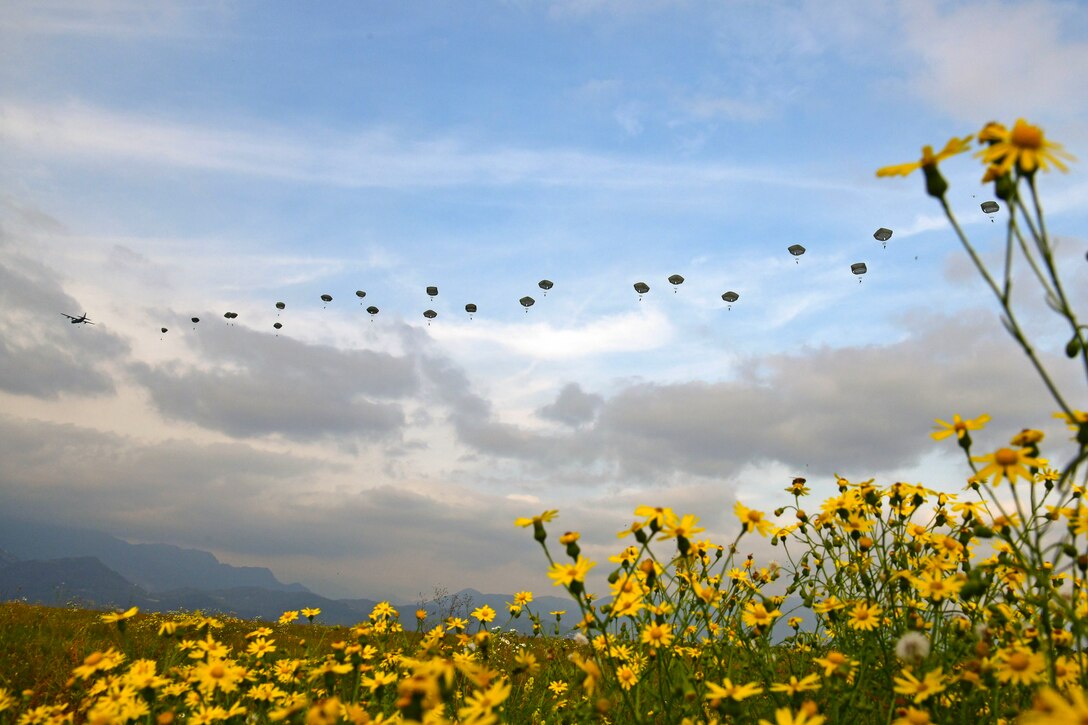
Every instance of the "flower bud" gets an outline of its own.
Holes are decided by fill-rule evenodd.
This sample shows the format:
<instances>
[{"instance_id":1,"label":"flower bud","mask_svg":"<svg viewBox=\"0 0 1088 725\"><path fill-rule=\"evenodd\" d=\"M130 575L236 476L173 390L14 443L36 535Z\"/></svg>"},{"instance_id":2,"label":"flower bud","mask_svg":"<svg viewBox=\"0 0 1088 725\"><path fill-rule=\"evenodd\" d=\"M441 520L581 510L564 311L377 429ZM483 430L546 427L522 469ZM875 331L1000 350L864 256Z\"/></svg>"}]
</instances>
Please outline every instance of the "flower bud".
<instances>
[{"instance_id":1,"label":"flower bud","mask_svg":"<svg viewBox=\"0 0 1088 725\"><path fill-rule=\"evenodd\" d=\"M922 168L926 182L926 190L929 195L939 199L943 198L948 188L948 184L939 171L937 165L934 163L921 166Z\"/></svg>"}]
</instances>

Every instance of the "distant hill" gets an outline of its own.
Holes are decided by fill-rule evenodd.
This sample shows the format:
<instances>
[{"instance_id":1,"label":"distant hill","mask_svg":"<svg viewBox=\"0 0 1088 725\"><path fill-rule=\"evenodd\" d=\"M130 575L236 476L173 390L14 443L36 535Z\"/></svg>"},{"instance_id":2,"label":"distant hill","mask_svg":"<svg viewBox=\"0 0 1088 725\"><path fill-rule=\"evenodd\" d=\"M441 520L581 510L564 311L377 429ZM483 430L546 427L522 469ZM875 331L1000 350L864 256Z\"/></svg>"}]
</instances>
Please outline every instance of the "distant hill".
<instances>
[{"instance_id":1,"label":"distant hill","mask_svg":"<svg viewBox=\"0 0 1088 725\"><path fill-rule=\"evenodd\" d=\"M78 605L93 608L125 608L136 605L146 612L196 611L275 622L284 611L313 607L321 608L317 623L348 626L367 620L377 601L365 598L336 600L317 595L300 584L283 584L265 567L237 567L221 563L209 552L160 544L130 544L112 536L95 531L28 522L0 515L0 601L14 599L55 606ZM485 594L472 588L434 597L422 604L427 616L424 625L429 629L451 615L465 618L474 630L471 611L486 604L496 611L495 620L488 626L532 634L532 623L526 613L511 621L507 602L513 602L513 594ZM559 634L568 635L581 616L576 603L559 589L557 595L538 595L529 606L540 618L545 634L554 634L556 621L552 611L564 611ZM801 601L793 596L781 608L785 615L776 621L770 637L778 642L793 633L785 620ZM415 629L418 602L394 604L406 629ZM814 629L814 615L802 611L804 632Z\"/></svg>"},{"instance_id":2,"label":"distant hill","mask_svg":"<svg viewBox=\"0 0 1088 725\"><path fill-rule=\"evenodd\" d=\"M76 605L93 608L112 607L147 606L147 593L93 557L76 557L43 561L39 560L15 561L0 568L0 600L18 599L55 606Z\"/></svg>"},{"instance_id":3,"label":"distant hill","mask_svg":"<svg viewBox=\"0 0 1088 725\"><path fill-rule=\"evenodd\" d=\"M279 581L269 569L261 567L237 567L219 562L210 552L162 544L131 544L113 536L96 531L23 520L0 515L0 549L20 560L45 560L89 556L98 558L101 562L133 583L151 592L186 588L210 590L238 587L257 587L270 590L308 593L308 589L300 584L285 584Z\"/></svg>"}]
</instances>

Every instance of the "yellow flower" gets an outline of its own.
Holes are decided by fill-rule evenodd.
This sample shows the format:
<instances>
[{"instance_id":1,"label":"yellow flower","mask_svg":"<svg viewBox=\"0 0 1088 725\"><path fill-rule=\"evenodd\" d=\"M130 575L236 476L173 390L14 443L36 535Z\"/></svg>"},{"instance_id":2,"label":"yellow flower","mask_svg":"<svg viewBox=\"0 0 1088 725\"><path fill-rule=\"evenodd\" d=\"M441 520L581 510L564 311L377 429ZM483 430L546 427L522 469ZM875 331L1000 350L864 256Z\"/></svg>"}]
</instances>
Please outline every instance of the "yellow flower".
<instances>
[{"instance_id":1,"label":"yellow flower","mask_svg":"<svg viewBox=\"0 0 1088 725\"><path fill-rule=\"evenodd\" d=\"M629 665L625 664L620 666L616 670L616 676L621 686L625 690L630 690L638 681L638 672Z\"/></svg>"},{"instance_id":2,"label":"yellow flower","mask_svg":"<svg viewBox=\"0 0 1088 725\"><path fill-rule=\"evenodd\" d=\"M941 161L953 155L958 154L968 149L969 144L973 136L966 136L961 139L956 137L951 138L943 149L938 154L934 155L931 146L927 145L922 148L922 156L919 161L883 167L876 172L877 177L894 176L907 176L919 168L932 167Z\"/></svg>"},{"instance_id":3,"label":"yellow flower","mask_svg":"<svg viewBox=\"0 0 1088 725\"><path fill-rule=\"evenodd\" d=\"M572 653L568 658L587 675L582 684L587 693L592 694L595 690L597 683L601 677L601 672L596 662L591 659L585 659L577 653Z\"/></svg>"},{"instance_id":4,"label":"yellow flower","mask_svg":"<svg viewBox=\"0 0 1088 725\"><path fill-rule=\"evenodd\" d=\"M285 624L293 622L297 620L299 616L299 612L296 610L292 610L290 611L286 611L280 616L279 621L280 624Z\"/></svg>"},{"instance_id":5,"label":"yellow flower","mask_svg":"<svg viewBox=\"0 0 1088 725\"><path fill-rule=\"evenodd\" d=\"M667 623L660 624L654 623L644 626L641 633L641 641L649 645L653 648L669 646L673 639L671 624Z\"/></svg>"},{"instance_id":6,"label":"yellow flower","mask_svg":"<svg viewBox=\"0 0 1088 725\"><path fill-rule=\"evenodd\" d=\"M306 617L311 623L314 618L320 614L321 612L320 608L304 608L300 610L302 615Z\"/></svg>"},{"instance_id":7,"label":"yellow flower","mask_svg":"<svg viewBox=\"0 0 1088 725\"><path fill-rule=\"evenodd\" d=\"M802 706L795 715L789 708L780 708L776 709L774 723L762 718L759 721L759 725L822 725L826 720L825 716L814 713L810 713L808 708Z\"/></svg>"},{"instance_id":8,"label":"yellow flower","mask_svg":"<svg viewBox=\"0 0 1088 725\"><path fill-rule=\"evenodd\" d=\"M17 703L17 699L3 688L0 688L0 713L13 708Z\"/></svg>"},{"instance_id":9,"label":"yellow flower","mask_svg":"<svg viewBox=\"0 0 1088 725\"><path fill-rule=\"evenodd\" d=\"M464 706L458 709L458 714L463 721L470 722L482 722L492 713L493 709L506 700L511 693L511 684L504 679L492 684L489 688L479 690L464 699Z\"/></svg>"},{"instance_id":10,"label":"yellow flower","mask_svg":"<svg viewBox=\"0 0 1088 725\"><path fill-rule=\"evenodd\" d=\"M996 669L995 675L1000 682L1026 685L1041 682L1045 679L1045 659L1042 653L1034 652L1024 647L1013 647L1013 648L1001 650L995 660Z\"/></svg>"},{"instance_id":11,"label":"yellow flower","mask_svg":"<svg viewBox=\"0 0 1088 725\"><path fill-rule=\"evenodd\" d=\"M124 612L108 613L101 616L101 621L108 623L119 623L131 618L137 614L140 608L134 606Z\"/></svg>"},{"instance_id":12,"label":"yellow flower","mask_svg":"<svg viewBox=\"0 0 1088 725\"><path fill-rule=\"evenodd\" d=\"M920 577L912 577L911 582L918 591L920 596L938 601L948 597L953 597L962 589L966 582L966 576L959 574L944 578L939 570L924 571Z\"/></svg>"},{"instance_id":13,"label":"yellow flower","mask_svg":"<svg viewBox=\"0 0 1088 725\"><path fill-rule=\"evenodd\" d=\"M972 430L981 430L990 419L989 414L984 414L974 419L964 420L958 414L954 414L952 424L940 419L935 420L936 423L944 428L937 428L934 432L929 435L935 440L941 440L955 433L958 439L962 440L967 435L967 431Z\"/></svg>"},{"instance_id":14,"label":"yellow flower","mask_svg":"<svg viewBox=\"0 0 1088 725\"><path fill-rule=\"evenodd\" d=\"M894 689L896 693L912 697L914 704L920 704L931 696L938 694L946 689L947 685L942 674L942 668L938 668L928 673L920 680L908 670L904 670L902 674L894 679L896 684Z\"/></svg>"},{"instance_id":15,"label":"yellow flower","mask_svg":"<svg viewBox=\"0 0 1088 725\"><path fill-rule=\"evenodd\" d=\"M494 620L496 616L495 610L486 604L472 611L471 616L482 622L490 622Z\"/></svg>"},{"instance_id":16,"label":"yellow flower","mask_svg":"<svg viewBox=\"0 0 1088 725\"><path fill-rule=\"evenodd\" d=\"M387 601L382 601L374 606L369 616L371 620L395 618L398 614L397 610Z\"/></svg>"},{"instance_id":17,"label":"yellow flower","mask_svg":"<svg viewBox=\"0 0 1088 725\"><path fill-rule=\"evenodd\" d=\"M858 630L871 631L879 625L880 619L881 609L859 601L849 613L849 624L853 629Z\"/></svg>"},{"instance_id":18,"label":"yellow flower","mask_svg":"<svg viewBox=\"0 0 1088 725\"><path fill-rule=\"evenodd\" d=\"M549 522L558 516L558 510L547 510L538 516L527 518L522 517L515 520L514 525L520 527L527 527L538 523Z\"/></svg>"},{"instance_id":19,"label":"yellow flower","mask_svg":"<svg viewBox=\"0 0 1088 725\"><path fill-rule=\"evenodd\" d=\"M680 537L689 538L694 534L705 531L705 528L695 526L699 522L699 518L691 514L686 514L679 522L675 521L669 523L664 527L663 538L669 538Z\"/></svg>"},{"instance_id":20,"label":"yellow flower","mask_svg":"<svg viewBox=\"0 0 1088 725\"><path fill-rule=\"evenodd\" d=\"M775 525L771 522L765 519L762 512L746 508L739 500L734 506L734 512L742 524L743 528L745 532L757 531L761 536L766 537L770 531L774 529Z\"/></svg>"},{"instance_id":21,"label":"yellow flower","mask_svg":"<svg viewBox=\"0 0 1088 725\"><path fill-rule=\"evenodd\" d=\"M195 665L190 674L190 681L194 681L205 694L211 695L218 689L225 693L231 693L238 689L238 684L246 675L245 668L237 665L230 660L211 660Z\"/></svg>"},{"instance_id":22,"label":"yellow flower","mask_svg":"<svg viewBox=\"0 0 1088 725\"><path fill-rule=\"evenodd\" d=\"M857 663L838 651L830 651L825 658L814 658L813 661L824 668L824 676L828 677L834 674L840 674L849 675Z\"/></svg>"},{"instance_id":23,"label":"yellow flower","mask_svg":"<svg viewBox=\"0 0 1088 725\"><path fill-rule=\"evenodd\" d=\"M1088 412L1078 410L1074 410L1072 416L1066 414L1062 412L1053 413L1053 417L1063 420L1071 431L1078 432L1079 426L1088 423Z\"/></svg>"},{"instance_id":24,"label":"yellow flower","mask_svg":"<svg viewBox=\"0 0 1088 725\"><path fill-rule=\"evenodd\" d=\"M739 685L735 685L729 678L725 678L720 686L711 682L706 683L708 691L704 698L708 700L720 700L731 699L738 702L755 695L761 694L763 691L761 687L755 683L751 683Z\"/></svg>"},{"instance_id":25,"label":"yellow flower","mask_svg":"<svg viewBox=\"0 0 1088 725\"><path fill-rule=\"evenodd\" d=\"M892 725L929 725L932 721L927 711L912 707L908 707L906 711L903 715L892 722Z\"/></svg>"},{"instance_id":26,"label":"yellow flower","mask_svg":"<svg viewBox=\"0 0 1088 725\"><path fill-rule=\"evenodd\" d=\"M557 562L552 565L551 569L548 573L548 577L554 579L553 586L565 585L569 586L576 582L584 582L586 576L589 570L597 564L580 555L574 564Z\"/></svg>"},{"instance_id":27,"label":"yellow flower","mask_svg":"<svg viewBox=\"0 0 1088 725\"><path fill-rule=\"evenodd\" d=\"M261 636L247 646L247 653L253 655L259 659L266 654L276 651L276 647L273 643L262 637Z\"/></svg>"},{"instance_id":28,"label":"yellow flower","mask_svg":"<svg viewBox=\"0 0 1088 725\"><path fill-rule=\"evenodd\" d=\"M1069 700L1065 699L1060 693L1048 687L1044 687L1036 693L1035 707L1022 715L1019 722L1023 725L1066 725L1070 723L1082 723L1088 721L1088 701L1083 690L1078 687L1072 687L1068 693Z\"/></svg>"},{"instance_id":29,"label":"yellow flower","mask_svg":"<svg viewBox=\"0 0 1088 725\"><path fill-rule=\"evenodd\" d=\"M662 507L652 507L643 505L636 508L634 512L635 516L646 517L643 526L650 526L655 530L659 530L675 524L678 520L676 515L670 508Z\"/></svg>"},{"instance_id":30,"label":"yellow flower","mask_svg":"<svg viewBox=\"0 0 1088 725\"><path fill-rule=\"evenodd\" d=\"M74 668L73 674L81 679L86 679L96 672L110 670L125 660L125 655L111 647L106 652L96 651L87 656L81 666Z\"/></svg>"},{"instance_id":31,"label":"yellow flower","mask_svg":"<svg viewBox=\"0 0 1088 725\"><path fill-rule=\"evenodd\" d=\"M776 617L782 616L780 610L768 611L765 605L761 602L750 601L745 607L742 617L744 624L750 627L765 627L771 625Z\"/></svg>"},{"instance_id":32,"label":"yellow flower","mask_svg":"<svg viewBox=\"0 0 1088 725\"><path fill-rule=\"evenodd\" d=\"M987 139L992 141L989 145L975 154L987 164L995 166L1001 174L1009 172L1015 165L1021 173L1030 175L1040 168L1044 171L1049 171L1048 162L1064 172L1068 170L1061 159L1071 161L1076 159L1065 151L1061 144L1046 140L1042 130L1021 118L1016 121L1012 130L1008 131L998 124L989 124L985 130L988 134Z\"/></svg>"},{"instance_id":33,"label":"yellow flower","mask_svg":"<svg viewBox=\"0 0 1088 725\"><path fill-rule=\"evenodd\" d=\"M977 478L984 480L993 476L992 485L997 486L1002 479L1008 480L1010 484L1014 484L1019 477L1031 482L1033 478L1027 467L1041 468L1047 466L1048 460L1040 458L1030 458L1027 449L1000 448L995 453L971 458L972 461L989 464L976 473Z\"/></svg>"},{"instance_id":34,"label":"yellow flower","mask_svg":"<svg viewBox=\"0 0 1088 725\"><path fill-rule=\"evenodd\" d=\"M568 685L566 682L555 680L548 685L548 689L551 690L554 696L559 697L566 693L568 689Z\"/></svg>"},{"instance_id":35,"label":"yellow flower","mask_svg":"<svg viewBox=\"0 0 1088 725\"><path fill-rule=\"evenodd\" d=\"M791 676L788 683L777 683L772 685L770 689L773 692L782 692L793 695L803 692L819 690L821 686L819 674L813 673L799 680L795 676Z\"/></svg>"}]
</instances>

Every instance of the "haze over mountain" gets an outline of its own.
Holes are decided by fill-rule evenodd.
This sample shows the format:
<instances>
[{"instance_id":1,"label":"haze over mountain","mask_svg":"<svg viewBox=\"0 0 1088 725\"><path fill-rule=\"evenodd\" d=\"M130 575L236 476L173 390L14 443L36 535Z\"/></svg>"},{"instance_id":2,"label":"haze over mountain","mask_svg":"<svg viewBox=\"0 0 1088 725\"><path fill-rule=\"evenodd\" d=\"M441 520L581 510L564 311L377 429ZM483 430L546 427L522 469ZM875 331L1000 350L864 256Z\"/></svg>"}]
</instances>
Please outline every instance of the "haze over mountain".
<instances>
[{"instance_id":1,"label":"haze over mountain","mask_svg":"<svg viewBox=\"0 0 1088 725\"><path fill-rule=\"evenodd\" d=\"M277 620L283 612L308 607L320 608L320 623L347 626L365 620L379 600L365 598L333 599L317 594L298 584L282 584L269 569L227 565L208 552L159 544L133 544L101 532L33 522L0 516L0 601L17 600L53 606L75 606L105 609L122 609L137 605L144 612L200 611L230 615L244 619ZM395 603L405 627L415 626L417 608L427 611L427 627L451 615L468 619L472 610L486 604L497 612L495 624L527 634L532 633L532 623L527 615L508 623L508 604L514 594L485 594L471 588L452 593L440 590L420 595L417 601ZM575 604L566 597L538 596L531 606L541 616L546 633L554 632L555 617L550 612L563 610L569 613L561 630L565 634L577 620Z\"/></svg>"},{"instance_id":2,"label":"haze over mountain","mask_svg":"<svg viewBox=\"0 0 1088 725\"><path fill-rule=\"evenodd\" d=\"M238 567L222 563L210 552L162 544L132 544L111 535L89 529L71 528L48 523L29 521L0 515L0 547L17 560L40 559L44 560L71 557L94 557L129 581L151 592L188 588L210 590L238 587L256 587L272 590L306 593L310 590L298 583L286 584L279 581L269 569L261 567Z\"/></svg>"}]
</instances>

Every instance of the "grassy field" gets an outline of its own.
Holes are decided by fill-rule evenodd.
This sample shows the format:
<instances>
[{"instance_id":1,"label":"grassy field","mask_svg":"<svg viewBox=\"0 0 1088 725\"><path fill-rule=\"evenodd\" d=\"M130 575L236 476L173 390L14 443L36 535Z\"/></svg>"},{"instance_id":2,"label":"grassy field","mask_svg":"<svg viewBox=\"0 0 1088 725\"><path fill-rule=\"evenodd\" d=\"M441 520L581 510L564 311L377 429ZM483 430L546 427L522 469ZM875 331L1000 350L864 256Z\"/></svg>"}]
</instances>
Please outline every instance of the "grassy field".
<instances>
[{"instance_id":1,"label":"grassy field","mask_svg":"<svg viewBox=\"0 0 1088 725\"><path fill-rule=\"evenodd\" d=\"M552 510L514 522L532 531L550 564L548 575L568 592L579 633L573 638L554 637L558 616L534 610L532 592L518 592L503 613L482 605L465 618L403 622L389 603L379 603L367 619L352 627L321 625L319 610L286 611L278 624L188 614L99 613L9 602L0 606L0 723L254 722L673 723L846 723L1083 722L1088 603L1084 541L1088 519L1077 485L1055 486L1056 472L1041 466L1034 472L977 474L964 493L940 493L900 482L885 488L838 479L839 492L810 515L801 506L809 491L803 478L785 488L794 502L775 511L778 523L738 502L739 537L725 546L701 538L698 516L641 506L610 559L609 592L605 599L585 591L586 574L598 564L582 556L576 531L557 537L562 554L552 555L547 528L558 514ZM744 536L770 537L786 564L762 563L736 553ZM527 638L496 626L515 614L537 623L538 635ZM1035 467L1038 440L1022 432L1016 460ZM1008 505L986 497L1003 479L1017 515L990 511ZM770 630L779 618L788 619L794 635L772 640ZM819 623L815 632L801 631L802 612ZM795 611L780 611L786 600L801 602Z\"/></svg>"}]
</instances>

